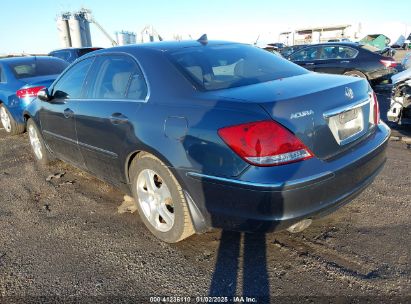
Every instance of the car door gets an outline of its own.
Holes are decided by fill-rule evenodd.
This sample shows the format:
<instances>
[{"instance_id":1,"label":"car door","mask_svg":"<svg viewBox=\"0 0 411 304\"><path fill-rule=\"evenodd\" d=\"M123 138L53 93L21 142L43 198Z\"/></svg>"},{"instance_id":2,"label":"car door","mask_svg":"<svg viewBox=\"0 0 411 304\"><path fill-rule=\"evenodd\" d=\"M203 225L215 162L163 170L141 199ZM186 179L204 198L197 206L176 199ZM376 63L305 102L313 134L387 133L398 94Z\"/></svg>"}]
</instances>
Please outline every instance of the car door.
<instances>
[{"instance_id":1,"label":"car door","mask_svg":"<svg viewBox=\"0 0 411 304\"><path fill-rule=\"evenodd\" d=\"M84 167L84 163L77 143L77 139L75 121L75 113L77 108L78 100L82 97L85 80L89 70L93 62L94 57L82 60L74 65L59 78L52 86L51 91L52 99L48 102L43 102L41 110L39 112L39 117L44 140L49 147L58 157L70 162L80 167Z\"/></svg>"},{"instance_id":2,"label":"car door","mask_svg":"<svg viewBox=\"0 0 411 304\"><path fill-rule=\"evenodd\" d=\"M101 178L116 184L125 180L124 173L124 164L121 160L125 160L126 154L125 144L135 135L131 121L140 106L146 101L147 93L147 86L142 72L136 61L131 56L123 54L105 54L98 56L90 76L86 98L78 106L76 114L76 122L78 141L87 169Z\"/></svg>"},{"instance_id":3,"label":"car door","mask_svg":"<svg viewBox=\"0 0 411 304\"><path fill-rule=\"evenodd\" d=\"M349 67L359 52L353 48L347 46L335 45L327 45L322 47L320 53L319 58L316 64L316 72L335 74L343 74Z\"/></svg>"},{"instance_id":4,"label":"car door","mask_svg":"<svg viewBox=\"0 0 411 304\"><path fill-rule=\"evenodd\" d=\"M315 71L320 48L317 46L312 46L310 47L306 47L299 50L292 54L289 59L293 62L309 70L314 71Z\"/></svg>"}]
</instances>

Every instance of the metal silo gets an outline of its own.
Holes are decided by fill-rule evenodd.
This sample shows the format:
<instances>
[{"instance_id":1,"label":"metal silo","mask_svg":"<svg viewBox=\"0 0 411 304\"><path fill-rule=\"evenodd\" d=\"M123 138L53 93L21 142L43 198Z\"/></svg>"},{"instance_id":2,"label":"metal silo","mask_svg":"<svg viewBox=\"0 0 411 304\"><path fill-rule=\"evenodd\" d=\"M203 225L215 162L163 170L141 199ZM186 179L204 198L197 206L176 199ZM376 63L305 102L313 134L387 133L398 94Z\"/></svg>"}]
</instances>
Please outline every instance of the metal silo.
<instances>
[{"instance_id":1,"label":"metal silo","mask_svg":"<svg viewBox=\"0 0 411 304\"><path fill-rule=\"evenodd\" d=\"M130 32L129 35L129 44L136 44L136 33L132 32Z\"/></svg>"},{"instance_id":2,"label":"metal silo","mask_svg":"<svg viewBox=\"0 0 411 304\"><path fill-rule=\"evenodd\" d=\"M87 47L91 46L91 36L90 32L89 21L87 17L88 11L84 9L81 9L81 10L75 13L80 24L80 32L82 44L83 47Z\"/></svg>"},{"instance_id":3,"label":"metal silo","mask_svg":"<svg viewBox=\"0 0 411 304\"><path fill-rule=\"evenodd\" d=\"M80 15L79 14L78 18L80 25L80 29L81 43L82 47L86 47L91 46L91 43L89 43L89 38L91 41L91 37L88 36L91 36L87 33L87 29L88 31L90 30L88 26L88 21Z\"/></svg>"},{"instance_id":4,"label":"metal silo","mask_svg":"<svg viewBox=\"0 0 411 304\"><path fill-rule=\"evenodd\" d=\"M128 33L124 31L120 31L115 33L116 35L116 39L119 46L126 45L128 44Z\"/></svg>"},{"instance_id":5,"label":"metal silo","mask_svg":"<svg viewBox=\"0 0 411 304\"><path fill-rule=\"evenodd\" d=\"M64 48L71 47L71 40L68 19L71 15L68 13L64 13L57 18L57 27L60 41L60 45Z\"/></svg>"},{"instance_id":6,"label":"metal silo","mask_svg":"<svg viewBox=\"0 0 411 304\"><path fill-rule=\"evenodd\" d=\"M84 19L84 24L85 30L84 30L86 38L87 44L85 45L91 47L92 45L91 34L90 29L90 25L88 20Z\"/></svg>"},{"instance_id":7,"label":"metal silo","mask_svg":"<svg viewBox=\"0 0 411 304\"><path fill-rule=\"evenodd\" d=\"M121 32L116 31L115 34L115 39L117 43L119 46L124 45L123 42L122 37L120 33Z\"/></svg>"},{"instance_id":8,"label":"metal silo","mask_svg":"<svg viewBox=\"0 0 411 304\"><path fill-rule=\"evenodd\" d=\"M129 43L129 33L125 31L123 32L124 38L124 45L128 45Z\"/></svg>"},{"instance_id":9,"label":"metal silo","mask_svg":"<svg viewBox=\"0 0 411 304\"><path fill-rule=\"evenodd\" d=\"M69 20L68 20L70 32L72 47L80 47L84 46L81 44L83 43L81 33L81 26L80 21L81 21L78 15L77 14L73 14L75 15L70 16Z\"/></svg>"}]
</instances>

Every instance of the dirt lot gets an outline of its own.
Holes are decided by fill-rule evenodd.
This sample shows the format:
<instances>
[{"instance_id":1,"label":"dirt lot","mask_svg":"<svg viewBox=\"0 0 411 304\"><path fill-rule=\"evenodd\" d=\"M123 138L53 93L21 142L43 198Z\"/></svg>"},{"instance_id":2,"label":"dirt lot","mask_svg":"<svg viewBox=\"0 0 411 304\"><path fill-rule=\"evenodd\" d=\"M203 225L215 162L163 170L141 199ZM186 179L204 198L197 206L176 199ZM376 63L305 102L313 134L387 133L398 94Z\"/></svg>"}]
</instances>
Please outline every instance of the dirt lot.
<instances>
[{"instance_id":1,"label":"dirt lot","mask_svg":"<svg viewBox=\"0 0 411 304\"><path fill-rule=\"evenodd\" d=\"M271 302L299 297L322 296L334 297L337 302L340 297L378 297L378 302L394 302L411 300L411 191L411 151L403 141L390 141L386 167L373 184L354 201L327 218L317 221L303 233L294 235L284 232L261 235L217 231L195 236L175 245L164 244L157 240L145 229L137 214L117 214L117 208L122 201L122 194L110 186L60 161L48 168L40 168L34 162L26 135L8 138L0 130L0 296L0 302L43 300L35 297L56 296L56 300L103 301L125 300L138 303L151 301L140 296L191 296L191 302L195 302L195 296L229 296L240 294L256 297L267 296L292 296L292 298L271 298ZM386 95L379 95L382 110L387 107L388 99ZM61 178L45 181L48 176L57 173L65 173ZM402 136L410 130L403 128L396 132ZM259 298L261 303L270 301Z\"/></svg>"}]
</instances>

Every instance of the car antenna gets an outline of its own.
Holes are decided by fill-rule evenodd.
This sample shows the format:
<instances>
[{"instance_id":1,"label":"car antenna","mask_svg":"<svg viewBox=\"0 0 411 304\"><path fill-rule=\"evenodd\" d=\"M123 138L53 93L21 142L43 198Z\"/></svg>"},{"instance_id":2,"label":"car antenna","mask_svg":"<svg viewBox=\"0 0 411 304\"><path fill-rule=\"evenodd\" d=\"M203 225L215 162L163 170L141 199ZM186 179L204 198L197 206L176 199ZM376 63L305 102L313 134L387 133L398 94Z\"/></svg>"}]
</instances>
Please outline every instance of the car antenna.
<instances>
[{"instance_id":1,"label":"car antenna","mask_svg":"<svg viewBox=\"0 0 411 304\"><path fill-rule=\"evenodd\" d=\"M208 39L207 34L203 34L197 41L204 45L206 45L208 43Z\"/></svg>"}]
</instances>

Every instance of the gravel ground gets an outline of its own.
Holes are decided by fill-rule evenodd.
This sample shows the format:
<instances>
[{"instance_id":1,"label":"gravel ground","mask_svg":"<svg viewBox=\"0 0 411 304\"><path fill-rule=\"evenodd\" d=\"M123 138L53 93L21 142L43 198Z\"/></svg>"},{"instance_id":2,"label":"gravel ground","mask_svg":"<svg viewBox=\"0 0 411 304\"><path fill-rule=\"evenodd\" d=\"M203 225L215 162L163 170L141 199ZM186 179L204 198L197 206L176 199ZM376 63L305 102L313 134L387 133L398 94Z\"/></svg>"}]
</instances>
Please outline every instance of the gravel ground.
<instances>
[{"instance_id":1,"label":"gravel ground","mask_svg":"<svg viewBox=\"0 0 411 304\"><path fill-rule=\"evenodd\" d=\"M0 294L4 303L46 300L50 296L55 296L56 301L103 302L150 302L149 296L191 296L191 302L195 302L195 296L230 296L239 294L257 297L271 296L271 303L279 299L295 301L300 297L315 301L328 298L308 298L313 296L352 299L365 299L371 297L379 302L405 302L411 299L411 191L411 151L403 140L389 142L387 166L373 184L351 203L326 218L317 221L303 233L291 235L287 232L270 233L265 235L215 231L201 235L196 235L180 243L171 245L160 242L148 232L136 214L126 213L120 214L116 211L123 199L122 193L89 175L62 162L58 162L48 168L41 168L34 163L26 135L8 137L0 130ZM387 95L379 95L381 108L388 107ZM60 177L46 181L47 176L58 173L65 173ZM270 299L256 298L256 302L267 303ZM405 128L395 132L406 135L409 130Z\"/></svg>"}]
</instances>

